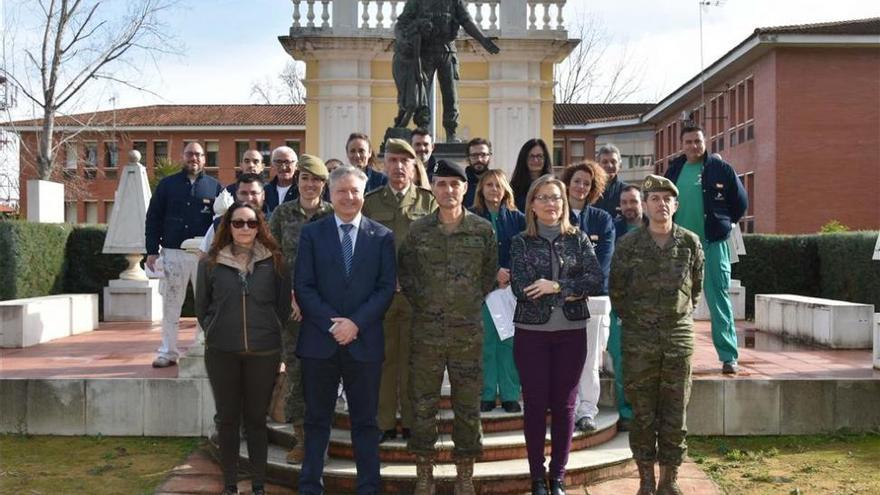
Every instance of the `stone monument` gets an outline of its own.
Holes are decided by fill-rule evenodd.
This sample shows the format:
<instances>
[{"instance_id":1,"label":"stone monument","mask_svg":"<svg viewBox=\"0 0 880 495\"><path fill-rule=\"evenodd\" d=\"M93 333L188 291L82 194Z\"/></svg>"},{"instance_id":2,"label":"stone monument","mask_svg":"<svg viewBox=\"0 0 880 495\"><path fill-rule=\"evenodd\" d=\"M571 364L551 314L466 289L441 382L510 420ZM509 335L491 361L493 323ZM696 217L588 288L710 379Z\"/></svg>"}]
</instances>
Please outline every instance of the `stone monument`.
<instances>
[{"instance_id":1,"label":"stone monument","mask_svg":"<svg viewBox=\"0 0 880 495\"><path fill-rule=\"evenodd\" d=\"M160 321L162 317L162 303L157 280L148 279L140 264L145 252L145 218L151 195L145 168L140 163L140 153L134 150L128 153L129 163L123 169L115 195L113 208L102 252L106 254L124 254L129 264L128 268L119 274L119 279L112 280L104 290L104 321Z\"/></svg>"}]
</instances>

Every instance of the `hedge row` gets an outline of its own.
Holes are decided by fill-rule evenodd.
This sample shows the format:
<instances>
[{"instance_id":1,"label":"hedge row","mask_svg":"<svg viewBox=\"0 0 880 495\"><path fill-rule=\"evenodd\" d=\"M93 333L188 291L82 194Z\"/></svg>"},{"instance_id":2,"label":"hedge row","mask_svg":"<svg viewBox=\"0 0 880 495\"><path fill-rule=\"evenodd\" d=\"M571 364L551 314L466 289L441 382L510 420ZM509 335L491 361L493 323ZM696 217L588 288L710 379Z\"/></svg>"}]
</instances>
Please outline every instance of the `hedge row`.
<instances>
[{"instance_id":1,"label":"hedge row","mask_svg":"<svg viewBox=\"0 0 880 495\"><path fill-rule=\"evenodd\" d=\"M746 288L746 314L750 319L754 314L754 295L762 293L786 293L848 301L875 305L875 311L880 311L880 261L872 261L872 255L878 232L848 232L797 236L781 235L747 234L744 238L747 253L733 267L733 278L739 279Z\"/></svg>"},{"instance_id":2,"label":"hedge row","mask_svg":"<svg viewBox=\"0 0 880 495\"><path fill-rule=\"evenodd\" d=\"M65 224L39 224L20 221L0 221L0 300L27 298L62 292L63 288L63 276L65 261L65 246L72 227Z\"/></svg>"}]
</instances>

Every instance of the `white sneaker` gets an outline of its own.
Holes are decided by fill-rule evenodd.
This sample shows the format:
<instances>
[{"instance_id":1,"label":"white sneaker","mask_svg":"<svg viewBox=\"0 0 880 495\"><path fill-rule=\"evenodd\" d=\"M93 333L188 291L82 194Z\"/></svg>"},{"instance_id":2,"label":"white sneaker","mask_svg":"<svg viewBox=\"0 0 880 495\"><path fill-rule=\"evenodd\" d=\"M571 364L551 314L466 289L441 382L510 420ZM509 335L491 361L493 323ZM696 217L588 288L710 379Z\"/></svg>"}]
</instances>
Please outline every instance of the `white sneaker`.
<instances>
[{"instance_id":1,"label":"white sneaker","mask_svg":"<svg viewBox=\"0 0 880 495\"><path fill-rule=\"evenodd\" d=\"M174 361L162 356L157 356L152 363L152 367L157 368L164 368L176 365L176 361Z\"/></svg>"}]
</instances>

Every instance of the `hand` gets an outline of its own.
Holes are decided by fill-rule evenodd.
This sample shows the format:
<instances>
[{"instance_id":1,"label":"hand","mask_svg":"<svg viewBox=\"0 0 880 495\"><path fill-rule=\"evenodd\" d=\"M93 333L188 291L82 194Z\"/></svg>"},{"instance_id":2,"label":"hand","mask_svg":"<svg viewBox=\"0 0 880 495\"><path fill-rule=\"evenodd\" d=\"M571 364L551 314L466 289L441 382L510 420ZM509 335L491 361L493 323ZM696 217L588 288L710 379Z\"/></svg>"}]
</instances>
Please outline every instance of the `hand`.
<instances>
[{"instance_id":1,"label":"hand","mask_svg":"<svg viewBox=\"0 0 880 495\"><path fill-rule=\"evenodd\" d=\"M524 289L525 294L532 299L537 299L542 296L557 293L556 287L558 283L548 280L542 278L536 281Z\"/></svg>"},{"instance_id":2,"label":"hand","mask_svg":"<svg viewBox=\"0 0 880 495\"><path fill-rule=\"evenodd\" d=\"M500 52L500 48L489 38L483 38L481 41L482 46L491 54L497 54Z\"/></svg>"},{"instance_id":3,"label":"hand","mask_svg":"<svg viewBox=\"0 0 880 495\"><path fill-rule=\"evenodd\" d=\"M147 256L145 264L151 271L155 271L155 267L156 261L157 261L159 256L154 254L152 254Z\"/></svg>"},{"instance_id":4,"label":"hand","mask_svg":"<svg viewBox=\"0 0 880 495\"><path fill-rule=\"evenodd\" d=\"M499 288L504 288L508 286L510 282L510 270L506 268L500 268L497 274L496 280Z\"/></svg>"},{"instance_id":5,"label":"hand","mask_svg":"<svg viewBox=\"0 0 880 495\"><path fill-rule=\"evenodd\" d=\"M295 294L293 290L291 290L291 319L298 322L302 320L302 315L301 310L297 303L295 298Z\"/></svg>"},{"instance_id":6,"label":"hand","mask_svg":"<svg viewBox=\"0 0 880 495\"><path fill-rule=\"evenodd\" d=\"M330 318L337 325L333 331L332 334L337 343L344 346L349 344L355 340L360 329L350 319L342 317Z\"/></svg>"}]
</instances>

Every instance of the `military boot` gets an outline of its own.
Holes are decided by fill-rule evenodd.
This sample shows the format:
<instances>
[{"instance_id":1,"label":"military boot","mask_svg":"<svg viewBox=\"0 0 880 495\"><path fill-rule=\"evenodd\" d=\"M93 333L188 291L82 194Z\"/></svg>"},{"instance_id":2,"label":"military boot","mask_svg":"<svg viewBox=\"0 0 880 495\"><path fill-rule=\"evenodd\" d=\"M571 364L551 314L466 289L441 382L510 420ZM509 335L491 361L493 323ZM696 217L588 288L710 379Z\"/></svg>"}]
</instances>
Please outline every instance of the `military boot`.
<instances>
[{"instance_id":1,"label":"military boot","mask_svg":"<svg viewBox=\"0 0 880 495\"><path fill-rule=\"evenodd\" d=\"M678 466L666 466L660 465L660 480L657 489L656 495L684 495L677 483Z\"/></svg>"},{"instance_id":2,"label":"military boot","mask_svg":"<svg viewBox=\"0 0 880 495\"><path fill-rule=\"evenodd\" d=\"M416 465L417 475L415 488L413 494L416 495L435 495L436 488L433 476L433 463L431 459L419 456Z\"/></svg>"},{"instance_id":3,"label":"military boot","mask_svg":"<svg viewBox=\"0 0 880 495\"><path fill-rule=\"evenodd\" d=\"M301 464L305 456L304 445L304 429L302 424L293 424L293 435L295 443L291 450L288 453L286 457L286 462L289 464Z\"/></svg>"},{"instance_id":4,"label":"military boot","mask_svg":"<svg viewBox=\"0 0 880 495\"><path fill-rule=\"evenodd\" d=\"M472 478L473 476L474 459L470 458L471 459L461 459L456 461L456 478L454 486L454 495L476 495L476 493Z\"/></svg>"},{"instance_id":5,"label":"military boot","mask_svg":"<svg viewBox=\"0 0 880 495\"><path fill-rule=\"evenodd\" d=\"M654 462L637 462L640 480L640 486L637 495L654 495L656 492L656 483L654 471Z\"/></svg>"}]
</instances>

